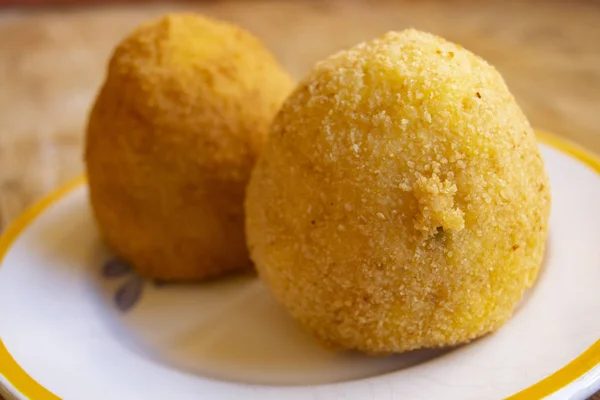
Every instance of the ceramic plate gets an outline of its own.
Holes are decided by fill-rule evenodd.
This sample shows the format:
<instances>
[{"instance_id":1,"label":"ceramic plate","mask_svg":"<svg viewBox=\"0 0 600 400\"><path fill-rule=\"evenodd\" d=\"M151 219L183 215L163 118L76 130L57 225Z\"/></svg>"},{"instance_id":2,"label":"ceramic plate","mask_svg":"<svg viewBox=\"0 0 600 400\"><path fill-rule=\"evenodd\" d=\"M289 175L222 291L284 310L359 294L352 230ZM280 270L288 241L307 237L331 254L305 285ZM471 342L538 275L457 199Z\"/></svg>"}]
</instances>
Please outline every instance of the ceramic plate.
<instances>
[{"instance_id":1,"label":"ceramic plate","mask_svg":"<svg viewBox=\"0 0 600 400\"><path fill-rule=\"evenodd\" d=\"M331 354L317 346L270 297L267 290L254 275L240 275L196 285L165 285L145 281L103 246L91 215L83 177L63 187L19 218L0 241L0 387L15 398L86 400L124 399L301 400L493 399L506 398L585 398L600 388L600 211L600 161L574 146L544 134L541 147L551 179L553 201L548 249L539 279L520 304L513 318L498 332L461 347L440 351L420 351L377 359L357 354Z\"/></svg>"}]
</instances>

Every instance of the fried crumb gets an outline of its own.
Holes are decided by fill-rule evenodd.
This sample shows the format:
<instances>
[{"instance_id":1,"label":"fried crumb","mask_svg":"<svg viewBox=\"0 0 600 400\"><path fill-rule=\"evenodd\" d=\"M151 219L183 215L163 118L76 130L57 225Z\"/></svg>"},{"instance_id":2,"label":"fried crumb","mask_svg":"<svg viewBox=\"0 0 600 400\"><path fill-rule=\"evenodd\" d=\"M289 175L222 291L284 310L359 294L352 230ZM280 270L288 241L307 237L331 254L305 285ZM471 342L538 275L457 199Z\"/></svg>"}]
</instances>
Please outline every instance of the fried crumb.
<instances>
[{"instance_id":1,"label":"fried crumb","mask_svg":"<svg viewBox=\"0 0 600 400\"><path fill-rule=\"evenodd\" d=\"M508 320L525 289L533 283L542 260L551 201L548 180L532 128L498 72L485 61L465 49L436 36L413 30L390 32L377 39L340 52L318 63L286 101L273 124L271 138L253 173L246 200L248 240L258 272L293 317L322 342L337 348L357 349L373 355L464 343L497 329ZM319 218L318 226L307 226L303 221Z\"/></svg>"},{"instance_id":2,"label":"fried crumb","mask_svg":"<svg viewBox=\"0 0 600 400\"><path fill-rule=\"evenodd\" d=\"M200 279L236 269L251 268L244 232L243 200L251 169L264 145L270 124L284 99L292 90L294 83L260 41L249 33L233 25L193 14L170 14L141 25L118 44L110 60L106 77L90 115L87 128L85 157L92 205L99 227L110 246L145 276L166 281Z\"/></svg>"}]
</instances>

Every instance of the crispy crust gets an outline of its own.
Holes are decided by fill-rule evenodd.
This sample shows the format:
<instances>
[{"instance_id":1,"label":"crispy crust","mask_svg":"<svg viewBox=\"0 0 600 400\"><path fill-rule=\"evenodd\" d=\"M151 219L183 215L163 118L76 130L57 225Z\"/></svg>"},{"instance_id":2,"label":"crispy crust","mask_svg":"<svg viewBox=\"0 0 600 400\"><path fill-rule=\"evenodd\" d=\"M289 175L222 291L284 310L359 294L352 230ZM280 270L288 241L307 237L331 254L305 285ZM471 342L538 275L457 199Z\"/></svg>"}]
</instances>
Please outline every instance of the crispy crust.
<instances>
[{"instance_id":1,"label":"crispy crust","mask_svg":"<svg viewBox=\"0 0 600 400\"><path fill-rule=\"evenodd\" d=\"M238 27L192 14L173 14L142 25L117 46L110 61L107 76L89 117L85 154L92 206L101 231L115 251L128 260L145 276L166 280L194 280L216 275L226 271L250 267L243 227L243 198L250 171L265 142L269 125L285 97L293 89L293 82L259 40Z\"/></svg>"},{"instance_id":2,"label":"crispy crust","mask_svg":"<svg viewBox=\"0 0 600 400\"><path fill-rule=\"evenodd\" d=\"M532 129L496 69L461 47L430 34L409 30L391 33L334 55L316 65L285 103L273 124L271 138L253 173L246 201L248 243L257 269L274 294L300 323L327 345L376 353L401 352L419 348L458 345L497 329L508 320L525 289L535 281L543 257L551 200L548 180Z\"/></svg>"}]
</instances>

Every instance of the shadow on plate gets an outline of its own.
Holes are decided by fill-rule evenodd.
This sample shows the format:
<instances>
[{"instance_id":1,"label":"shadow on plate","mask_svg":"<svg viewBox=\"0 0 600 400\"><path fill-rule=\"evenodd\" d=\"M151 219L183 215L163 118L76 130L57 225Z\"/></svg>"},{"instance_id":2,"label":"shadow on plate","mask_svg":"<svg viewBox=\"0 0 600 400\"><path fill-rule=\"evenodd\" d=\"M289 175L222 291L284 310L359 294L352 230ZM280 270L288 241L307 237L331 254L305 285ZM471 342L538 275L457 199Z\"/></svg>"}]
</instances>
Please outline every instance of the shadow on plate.
<instances>
[{"instance_id":1,"label":"shadow on plate","mask_svg":"<svg viewBox=\"0 0 600 400\"><path fill-rule=\"evenodd\" d=\"M252 274L234 275L210 282L195 284L160 285L142 280L122 262L111 258L100 271L97 282L104 310L102 314L115 338L130 351L158 363L190 373L221 380L252 384L279 385L311 385L346 381L371 377L407 368L435 358L449 350L424 350L386 357L372 357L357 353L337 353L326 350L300 328L272 298L260 280Z\"/></svg>"},{"instance_id":2,"label":"shadow on plate","mask_svg":"<svg viewBox=\"0 0 600 400\"><path fill-rule=\"evenodd\" d=\"M142 280L126 263L108 256L108 251L102 250L104 262L97 276L106 322L115 338L130 351L174 369L221 380L252 384L279 385L312 385L348 381L376 376L404 369L429 361L455 349L423 350L385 357L371 357L356 353L336 353L325 350L303 331L271 297L267 289L254 274L238 274L199 284L159 284ZM524 294L515 312L525 304L535 290L535 285ZM550 255L549 240L538 280L542 279L544 270Z\"/></svg>"}]
</instances>

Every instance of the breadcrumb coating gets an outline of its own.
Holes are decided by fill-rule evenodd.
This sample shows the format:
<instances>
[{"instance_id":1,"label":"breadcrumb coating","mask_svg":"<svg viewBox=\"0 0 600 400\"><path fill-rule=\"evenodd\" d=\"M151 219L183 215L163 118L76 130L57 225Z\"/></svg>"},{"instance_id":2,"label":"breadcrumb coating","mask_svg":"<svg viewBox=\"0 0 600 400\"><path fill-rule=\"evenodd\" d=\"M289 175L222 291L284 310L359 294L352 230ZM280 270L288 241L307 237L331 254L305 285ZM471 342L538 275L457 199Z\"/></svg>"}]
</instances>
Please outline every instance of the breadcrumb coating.
<instances>
[{"instance_id":1,"label":"breadcrumb coating","mask_svg":"<svg viewBox=\"0 0 600 400\"><path fill-rule=\"evenodd\" d=\"M260 41L247 32L233 25L192 14L172 14L143 24L118 44L110 60L107 76L89 117L85 154L92 207L99 226L108 243L145 276L165 280L195 280L251 266L245 242L243 207L245 188L253 165L266 140L272 119L295 84Z\"/></svg>"},{"instance_id":2,"label":"breadcrumb coating","mask_svg":"<svg viewBox=\"0 0 600 400\"><path fill-rule=\"evenodd\" d=\"M270 139L253 172L246 199L246 230L252 258L262 278L295 319L323 343L331 347L355 349L374 354L462 344L499 328L509 319L523 292L535 281L543 258L551 201L548 179L532 128L498 72L485 61L460 46L428 33L411 30L388 33L377 39L340 52L317 64L284 104L274 122Z\"/></svg>"}]
</instances>

